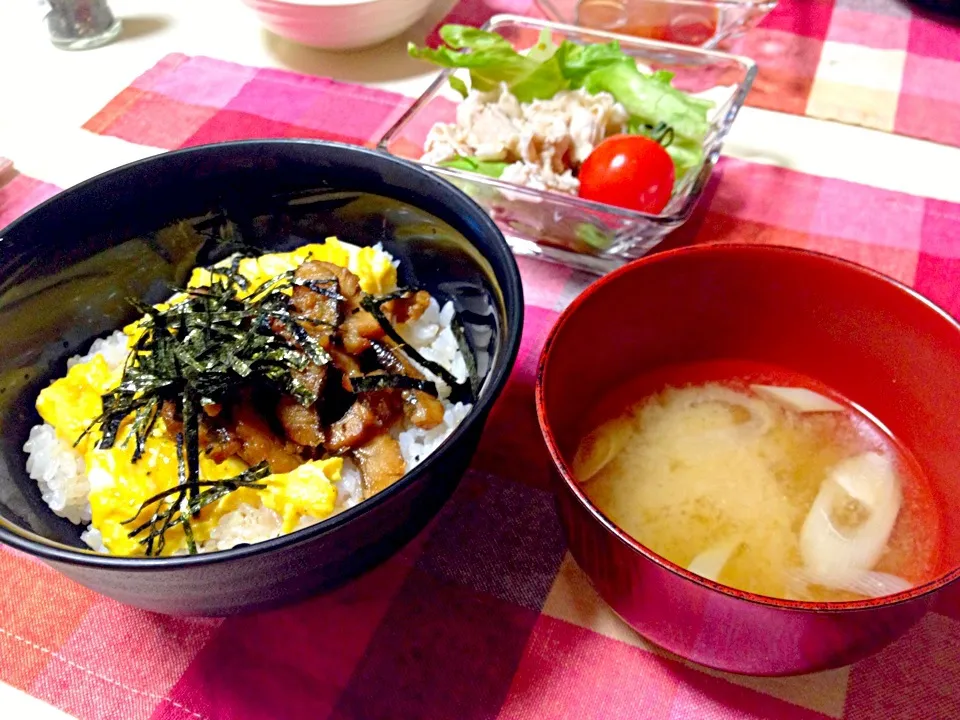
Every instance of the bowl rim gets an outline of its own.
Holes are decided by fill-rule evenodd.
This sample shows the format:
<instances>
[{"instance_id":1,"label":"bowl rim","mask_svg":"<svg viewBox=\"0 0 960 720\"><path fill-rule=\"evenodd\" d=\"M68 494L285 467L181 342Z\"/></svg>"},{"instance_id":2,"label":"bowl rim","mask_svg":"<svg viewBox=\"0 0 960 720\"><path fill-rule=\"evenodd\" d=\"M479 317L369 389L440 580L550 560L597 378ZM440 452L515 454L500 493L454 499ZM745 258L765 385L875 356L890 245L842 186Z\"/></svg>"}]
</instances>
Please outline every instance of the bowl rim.
<instances>
[{"instance_id":1,"label":"bowl rim","mask_svg":"<svg viewBox=\"0 0 960 720\"><path fill-rule=\"evenodd\" d=\"M48 211L62 196L83 193L106 178L134 171L159 161L176 162L169 158L181 158L187 162L193 157L223 148L249 151L252 155L266 147L313 146L366 157L372 161L400 167L416 182L410 185L432 187L430 192L454 213L470 218L478 232L491 235L493 252L503 261L504 281L497 286L504 301L505 328L503 346L498 353L470 411L443 442L412 470L388 488L346 510L305 528L267 540L225 550L194 555L151 557L110 555L53 541L16 525L0 515L0 542L46 561L121 572L172 571L244 559L307 543L338 528L383 503L417 481L431 469L484 418L507 383L520 348L525 310L523 288L518 264L501 231L487 213L468 196L446 180L411 162L371 148L324 140L285 138L281 139L255 139L206 144L156 154L103 172L60 192L28 211L0 231L0 252L4 249L6 237L31 221L34 216ZM512 307L505 301L509 296L516 300ZM487 254L478 252L488 262Z\"/></svg>"},{"instance_id":2,"label":"bowl rim","mask_svg":"<svg viewBox=\"0 0 960 720\"><path fill-rule=\"evenodd\" d=\"M690 218L709 180L730 128L741 110L758 72L758 66L751 58L715 50L641 38L541 19L510 14L496 14L479 28L486 31L494 31L503 26L515 26L551 30L569 37L584 36L595 42L606 41L618 41L622 46L672 52L679 56L709 58L737 63L744 69L744 78L737 85L723 123L724 128L714 142L715 146L704 144L705 155L703 162L690 182L680 207L673 211L654 214L624 208L552 190L540 190L471 172L406 158L394 155L428 168L436 174L480 184L537 201L545 200L577 210L605 214L623 221L640 221L651 222L668 228L680 225ZM447 68L440 71L427 88L414 100L410 106L383 134L375 146L393 155L389 148L392 141L399 137L406 126L427 104L447 82L456 69Z\"/></svg>"},{"instance_id":3,"label":"bowl rim","mask_svg":"<svg viewBox=\"0 0 960 720\"><path fill-rule=\"evenodd\" d=\"M589 499L574 479L572 470L560 451L545 409L544 383L554 343L571 317L578 312L579 308L608 284L643 267L665 263L691 255L714 255L722 253L748 253L809 258L867 277L898 290L906 302L918 303L944 320L960 335L960 322L932 301L900 281L871 268L826 253L782 245L719 242L678 248L652 254L628 263L597 280L572 301L556 320L547 337L539 357L535 385L535 401L539 427L554 465L553 470L561 479L563 487L590 515L591 519L631 551L682 579L731 598L774 609L810 613L826 613L855 612L902 604L928 596L960 578L960 565L924 583L898 593L865 600L834 602L818 602L782 599L741 590L704 578L668 560L636 540L604 515Z\"/></svg>"}]
</instances>

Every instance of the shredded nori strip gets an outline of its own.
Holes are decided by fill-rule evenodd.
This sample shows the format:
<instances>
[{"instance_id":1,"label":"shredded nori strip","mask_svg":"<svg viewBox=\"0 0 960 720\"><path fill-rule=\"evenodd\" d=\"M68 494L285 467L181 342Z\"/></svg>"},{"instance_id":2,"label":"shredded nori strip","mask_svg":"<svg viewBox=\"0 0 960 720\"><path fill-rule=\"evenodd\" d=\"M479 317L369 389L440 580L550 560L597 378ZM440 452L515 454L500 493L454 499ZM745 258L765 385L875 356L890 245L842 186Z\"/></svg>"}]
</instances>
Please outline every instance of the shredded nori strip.
<instances>
[{"instance_id":1,"label":"shredded nori strip","mask_svg":"<svg viewBox=\"0 0 960 720\"><path fill-rule=\"evenodd\" d=\"M434 397L438 395L435 383L401 374L380 374L376 375L356 376L350 377L349 381L354 393L361 393L389 389L416 390L424 392Z\"/></svg>"},{"instance_id":2,"label":"shredded nori strip","mask_svg":"<svg viewBox=\"0 0 960 720\"><path fill-rule=\"evenodd\" d=\"M181 487L186 487L188 480L188 473L184 457L184 448L183 435L178 433L176 441L178 474L178 480ZM184 531L187 542L189 554L197 554L196 546L193 536L190 520L188 515L183 521ZM181 515L187 506L185 493L182 489L173 505L181 508ZM159 539L161 551L165 542L165 528ZM152 548L148 545L148 554Z\"/></svg>"},{"instance_id":3,"label":"shredded nori strip","mask_svg":"<svg viewBox=\"0 0 960 720\"><path fill-rule=\"evenodd\" d=\"M410 293L411 289L403 289L387 295L378 296L368 295L361 300L361 306L375 318L387 336L392 340L415 362L439 377L451 388L451 397L455 400L466 399L472 402L474 398L473 392L469 384L460 383L453 374L441 365L425 358L404 340L392 325L381 308L382 304L388 301L401 298Z\"/></svg>"}]
</instances>

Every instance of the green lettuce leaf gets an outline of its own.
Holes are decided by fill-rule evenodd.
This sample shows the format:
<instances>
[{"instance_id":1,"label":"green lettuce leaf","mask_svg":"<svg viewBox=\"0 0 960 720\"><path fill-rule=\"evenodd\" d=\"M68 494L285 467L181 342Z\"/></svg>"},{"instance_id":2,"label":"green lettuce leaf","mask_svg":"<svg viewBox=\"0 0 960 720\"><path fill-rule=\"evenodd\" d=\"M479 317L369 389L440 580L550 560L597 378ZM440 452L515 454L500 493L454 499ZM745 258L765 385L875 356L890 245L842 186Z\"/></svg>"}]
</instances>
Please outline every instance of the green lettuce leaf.
<instances>
[{"instance_id":1,"label":"green lettuce leaf","mask_svg":"<svg viewBox=\"0 0 960 720\"><path fill-rule=\"evenodd\" d=\"M571 89L581 87L584 78L594 70L624 61L628 56L624 54L617 41L605 44L580 45L567 41L560 46L557 54L561 59L562 70L565 78L569 81Z\"/></svg>"},{"instance_id":2,"label":"green lettuce leaf","mask_svg":"<svg viewBox=\"0 0 960 720\"><path fill-rule=\"evenodd\" d=\"M684 138L674 138L676 139L664 148L673 161L675 168L675 175L677 179L682 178L686 172L699 166L703 159L702 145L698 142Z\"/></svg>"},{"instance_id":3,"label":"green lettuce leaf","mask_svg":"<svg viewBox=\"0 0 960 720\"><path fill-rule=\"evenodd\" d=\"M430 48L419 48L413 43L408 44L408 52L412 57L427 60L443 67L456 69L463 68L470 70L471 86L478 91L485 92L495 88L501 83L506 83L512 92L522 102L551 97L568 85L562 75L550 60L556 52L556 46L543 39L528 56L520 54L503 38L498 34L460 25L447 25L440 29L440 36L448 47Z\"/></svg>"},{"instance_id":4,"label":"green lettuce leaf","mask_svg":"<svg viewBox=\"0 0 960 720\"><path fill-rule=\"evenodd\" d=\"M474 157L458 156L449 160L438 162L439 165L481 174L494 178L499 178L504 170L509 164L501 161L488 161L480 160Z\"/></svg>"},{"instance_id":5,"label":"green lettuce leaf","mask_svg":"<svg viewBox=\"0 0 960 720\"><path fill-rule=\"evenodd\" d=\"M632 116L652 125L662 122L673 128L675 137L701 141L705 138L709 130L706 111L713 105L707 101L694 98L664 82L656 75L651 76L641 73L634 62L631 60L610 65L593 71L583 78L583 87L590 93L608 92L618 100Z\"/></svg>"},{"instance_id":6,"label":"green lettuce leaf","mask_svg":"<svg viewBox=\"0 0 960 720\"><path fill-rule=\"evenodd\" d=\"M511 44L501 35L470 26L453 24L447 24L442 27L439 32L441 38L447 46L456 50L466 49L479 51L504 50L517 54Z\"/></svg>"}]
</instances>

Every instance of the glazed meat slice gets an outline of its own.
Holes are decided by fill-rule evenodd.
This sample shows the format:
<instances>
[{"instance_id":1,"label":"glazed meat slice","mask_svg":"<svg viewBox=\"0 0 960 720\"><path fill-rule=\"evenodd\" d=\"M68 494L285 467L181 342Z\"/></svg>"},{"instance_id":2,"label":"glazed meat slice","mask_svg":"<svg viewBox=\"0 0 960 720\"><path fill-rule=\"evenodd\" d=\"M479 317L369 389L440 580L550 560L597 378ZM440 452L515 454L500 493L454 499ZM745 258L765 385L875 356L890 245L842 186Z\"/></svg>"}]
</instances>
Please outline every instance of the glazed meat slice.
<instances>
[{"instance_id":1,"label":"glazed meat slice","mask_svg":"<svg viewBox=\"0 0 960 720\"><path fill-rule=\"evenodd\" d=\"M370 348L373 342L383 340L385 334L380 324L373 315L365 310L357 309L350 313L345 319L341 327L341 335L344 348L352 354L359 354ZM392 326L419 319L430 304L430 295L425 291L418 291L404 297L385 302L381 307Z\"/></svg>"},{"instance_id":2,"label":"glazed meat slice","mask_svg":"<svg viewBox=\"0 0 960 720\"><path fill-rule=\"evenodd\" d=\"M218 464L230 457L238 455L242 447L242 441L226 427L220 424L219 416L223 408L219 405L205 405L204 409L205 415L200 415L198 436L200 449ZM175 438L183 429L183 424L177 413L176 403L167 400L162 406L159 415L164 423L168 437Z\"/></svg>"},{"instance_id":3,"label":"glazed meat slice","mask_svg":"<svg viewBox=\"0 0 960 720\"><path fill-rule=\"evenodd\" d=\"M431 297L427 291L419 290L404 297L386 302L381 306L384 312L393 324L401 324L419 319L429 306Z\"/></svg>"},{"instance_id":4,"label":"glazed meat slice","mask_svg":"<svg viewBox=\"0 0 960 720\"><path fill-rule=\"evenodd\" d=\"M201 423L199 437L201 447L207 455L217 463L221 463L227 459L236 456L241 452L243 444L239 437L225 427L208 427L205 423Z\"/></svg>"},{"instance_id":5,"label":"glazed meat slice","mask_svg":"<svg viewBox=\"0 0 960 720\"><path fill-rule=\"evenodd\" d=\"M302 264L295 273L295 279L303 281L311 281L323 284L335 284L341 298L345 311L350 311L359 306L363 294L358 277L348 269L331 263L320 261L309 261Z\"/></svg>"},{"instance_id":6,"label":"glazed meat slice","mask_svg":"<svg viewBox=\"0 0 960 720\"><path fill-rule=\"evenodd\" d=\"M389 427L400 417L402 410L402 399L396 390L383 390L363 393L363 400L371 409L381 427Z\"/></svg>"},{"instance_id":7,"label":"glazed meat slice","mask_svg":"<svg viewBox=\"0 0 960 720\"><path fill-rule=\"evenodd\" d=\"M375 415L369 405L359 399L349 407L344 416L332 424L325 432L325 447L329 452L336 453L362 444L380 430Z\"/></svg>"},{"instance_id":8,"label":"glazed meat slice","mask_svg":"<svg viewBox=\"0 0 960 720\"><path fill-rule=\"evenodd\" d=\"M352 392L352 387L349 382L349 378L362 375L362 369L355 358L335 346L331 346L328 350L330 354L335 368L342 374L341 381L342 388L348 392Z\"/></svg>"},{"instance_id":9,"label":"glazed meat slice","mask_svg":"<svg viewBox=\"0 0 960 720\"><path fill-rule=\"evenodd\" d=\"M277 404L276 415L288 439L300 445L308 447L317 447L323 443L323 432L315 404L303 405L293 396L283 395ZM300 385L319 399L326 384L327 366L311 363L304 370L292 372Z\"/></svg>"},{"instance_id":10,"label":"glazed meat slice","mask_svg":"<svg viewBox=\"0 0 960 720\"><path fill-rule=\"evenodd\" d=\"M405 473L405 462L402 456L398 441L385 433L380 433L354 451L354 455L361 472L364 497L368 497L388 487L401 478Z\"/></svg>"},{"instance_id":11,"label":"glazed meat slice","mask_svg":"<svg viewBox=\"0 0 960 720\"><path fill-rule=\"evenodd\" d=\"M264 461L268 463L272 473L283 473L292 471L302 463L302 459L291 446L273 432L264 420L249 403L240 403L234 408L235 434L243 443L238 455L247 463L252 466Z\"/></svg>"},{"instance_id":12,"label":"glazed meat slice","mask_svg":"<svg viewBox=\"0 0 960 720\"><path fill-rule=\"evenodd\" d=\"M177 405L172 401L168 400L162 403L159 413L159 417L164 423L168 436L174 437L182 431L183 425L182 421L178 414Z\"/></svg>"},{"instance_id":13,"label":"glazed meat slice","mask_svg":"<svg viewBox=\"0 0 960 720\"><path fill-rule=\"evenodd\" d=\"M338 298L340 291L340 284L338 274L331 271L329 264L318 262L305 262L295 272L294 279L311 285L295 285L292 291L291 304L298 315L301 326L325 348L329 345L330 339L341 318L341 302Z\"/></svg>"},{"instance_id":14,"label":"glazed meat slice","mask_svg":"<svg viewBox=\"0 0 960 720\"><path fill-rule=\"evenodd\" d=\"M371 345L371 341L383 339L384 335L382 327L372 314L362 309L357 309L347 316L342 324L340 329L343 346L346 351L355 355L365 352Z\"/></svg>"},{"instance_id":15,"label":"glazed meat slice","mask_svg":"<svg viewBox=\"0 0 960 720\"><path fill-rule=\"evenodd\" d=\"M417 427L423 429L431 429L443 422L445 410L442 403L436 398L420 390L403 391L403 411L406 418Z\"/></svg>"},{"instance_id":16,"label":"glazed meat slice","mask_svg":"<svg viewBox=\"0 0 960 720\"><path fill-rule=\"evenodd\" d=\"M288 439L299 445L314 448L322 444L324 439L322 427L314 405L304 406L295 397L288 395L283 395L278 402L276 412L277 417Z\"/></svg>"},{"instance_id":17,"label":"glazed meat slice","mask_svg":"<svg viewBox=\"0 0 960 720\"><path fill-rule=\"evenodd\" d=\"M360 302L364 294L360 286L359 278L347 268L329 263L316 263L325 266L328 270L336 275L345 307L346 311L349 312L360 306Z\"/></svg>"},{"instance_id":18,"label":"glazed meat slice","mask_svg":"<svg viewBox=\"0 0 960 720\"><path fill-rule=\"evenodd\" d=\"M402 400L395 390L364 393L358 397L342 417L327 428L325 446L328 451L336 453L363 445L396 421L402 411Z\"/></svg>"},{"instance_id":19,"label":"glazed meat slice","mask_svg":"<svg viewBox=\"0 0 960 720\"><path fill-rule=\"evenodd\" d=\"M438 399L420 390L409 390L403 392L402 396L404 401L403 410L405 417L418 427L424 429L430 429L437 426L443 421L444 413L444 407ZM371 343L371 346L380 365L390 372L402 374L419 379L423 379L423 374L389 341Z\"/></svg>"},{"instance_id":20,"label":"glazed meat slice","mask_svg":"<svg viewBox=\"0 0 960 720\"><path fill-rule=\"evenodd\" d=\"M356 359L349 354L334 346L329 351L333 361L334 366L342 372L345 376L350 377L361 375L362 371L360 366Z\"/></svg>"}]
</instances>

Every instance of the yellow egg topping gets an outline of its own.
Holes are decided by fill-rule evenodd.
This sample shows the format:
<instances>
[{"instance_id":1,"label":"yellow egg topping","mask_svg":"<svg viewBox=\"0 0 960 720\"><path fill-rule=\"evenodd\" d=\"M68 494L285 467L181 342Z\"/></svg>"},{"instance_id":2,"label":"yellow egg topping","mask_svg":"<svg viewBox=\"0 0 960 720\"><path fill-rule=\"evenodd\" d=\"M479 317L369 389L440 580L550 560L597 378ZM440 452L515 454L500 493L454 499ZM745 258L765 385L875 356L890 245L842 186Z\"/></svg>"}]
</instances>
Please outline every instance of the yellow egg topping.
<instances>
[{"instance_id":1,"label":"yellow egg topping","mask_svg":"<svg viewBox=\"0 0 960 720\"><path fill-rule=\"evenodd\" d=\"M69 369L66 376L54 382L39 394L36 404L37 409L44 421L54 427L60 437L72 443L76 442L94 419L102 413L101 396L119 384L123 368L112 370L102 356L96 355L91 361L76 364ZM92 435L86 435L77 446L83 453Z\"/></svg>"},{"instance_id":2,"label":"yellow egg topping","mask_svg":"<svg viewBox=\"0 0 960 720\"><path fill-rule=\"evenodd\" d=\"M375 294L386 293L396 288L397 272L392 257L380 249L372 247L360 247L339 241L336 237L330 237L322 244L307 244L291 252L269 254L240 260L238 272L250 281L252 289L282 274L294 270L308 260L327 262L347 268L359 278L361 290ZM204 268L196 268L187 284L191 287L209 286L211 282L211 271Z\"/></svg>"},{"instance_id":3,"label":"yellow egg topping","mask_svg":"<svg viewBox=\"0 0 960 720\"><path fill-rule=\"evenodd\" d=\"M113 448L98 449L99 431L90 432L77 442L89 426L103 411L102 396L119 386L123 367L112 369L101 355L78 364L40 393L36 405L42 419L83 456L89 483L93 526L100 531L105 546L113 555L144 555L143 535L131 538L130 532L150 519L151 510L140 513L136 522L124 524L138 514L144 501L178 484L177 447L160 418L153 428L142 457L133 462L133 441L127 442L129 427L121 428ZM343 463L341 457L306 462L290 472L269 475L260 482L267 487L260 489L242 487L203 507L190 524L196 544L208 540L223 516L244 504L271 509L278 516L282 533L290 532L306 521L323 519L333 514ZM322 243L305 245L291 252L271 254L240 260L238 271L254 288L311 260L325 261L347 268L359 278L361 288L368 293L386 293L396 289L397 273L392 256L378 248L353 246L332 237ZM235 477L248 467L241 459L232 456L220 464L201 452L200 479L219 480ZM187 541L181 524L167 530L162 555L186 552ZM190 278L189 287L200 287L211 283L211 271L197 267ZM137 332L137 322L123 329L131 343ZM177 295L167 305L177 303Z\"/></svg>"}]
</instances>

